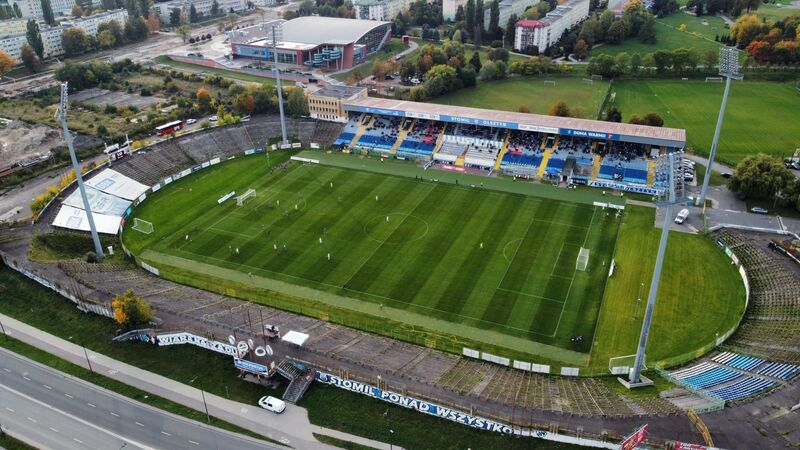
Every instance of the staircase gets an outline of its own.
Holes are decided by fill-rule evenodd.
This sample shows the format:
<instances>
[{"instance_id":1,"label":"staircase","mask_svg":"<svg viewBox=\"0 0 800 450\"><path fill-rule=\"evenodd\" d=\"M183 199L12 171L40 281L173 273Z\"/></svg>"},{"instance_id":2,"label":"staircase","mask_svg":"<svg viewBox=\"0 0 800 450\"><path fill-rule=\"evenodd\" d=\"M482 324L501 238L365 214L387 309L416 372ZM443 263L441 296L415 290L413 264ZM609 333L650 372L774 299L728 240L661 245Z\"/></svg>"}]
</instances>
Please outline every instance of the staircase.
<instances>
[{"instance_id":1,"label":"staircase","mask_svg":"<svg viewBox=\"0 0 800 450\"><path fill-rule=\"evenodd\" d=\"M511 132L508 132L505 139L497 158L493 171L497 171L500 168L503 157L507 150L511 135Z\"/></svg>"},{"instance_id":2,"label":"staircase","mask_svg":"<svg viewBox=\"0 0 800 450\"><path fill-rule=\"evenodd\" d=\"M444 136L446 131L449 124L445 124L444 128L443 128L441 133L437 139L436 145L435 146L432 152L432 158L433 160L433 155L437 153L440 149L444 140Z\"/></svg>"},{"instance_id":3,"label":"staircase","mask_svg":"<svg viewBox=\"0 0 800 450\"><path fill-rule=\"evenodd\" d=\"M403 127L401 126L399 131L397 140L393 145L390 150L390 154L395 154L397 150L402 143L406 138L409 133L415 125L416 119L413 119L411 126Z\"/></svg>"},{"instance_id":4,"label":"staircase","mask_svg":"<svg viewBox=\"0 0 800 450\"><path fill-rule=\"evenodd\" d=\"M547 149L546 149L544 153L543 158L537 171L537 177L541 179L542 178L544 177L545 171L550 157L552 153L552 147Z\"/></svg>"},{"instance_id":5,"label":"staircase","mask_svg":"<svg viewBox=\"0 0 800 450\"><path fill-rule=\"evenodd\" d=\"M558 148L558 145L560 141L560 136L556 136L556 138L555 138L552 146L551 149L553 149L553 150Z\"/></svg>"},{"instance_id":6,"label":"staircase","mask_svg":"<svg viewBox=\"0 0 800 450\"><path fill-rule=\"evenodd\" d=\"M595 154L594 157L593 168L591 177L591 181L595 181L599 173L601 166L602 160L602 156Z\"/></svg>"},{"instance_id":7,"label":"staircase","mask_svg":"<svg viewBox=\"0 0 800 450\"><path fill-rule=\"evenodd\" d=\"M654 182L656 167L656 161L654 160L649 160L648 163L648 167L647 184L648 186L652 186Z\"/></svg>"},{"instance_id":8,"label":"staircase","mask_svg":"<svg viewBox=\"0 0 800 450\"><path fill-rule=\"evenodd\" d=\"M360 124L360 125L354 137L351 141L348 147L352 147L356 146L359 140L368 127L371 125L374 120L374 116L371 116L366 124Z\"/></svg>"},{"instance_id":9,"label":"staircase","mask_svg":"<svg viewBox=\"0 0 800 450\"><path fill-rule=\"evenodd\" d=\"M284 358L277 366L276 370L280 375L291 381L285 391L282 398L287 402L296 403L301 398L313 381L315 371L300 364Z\"/></svg>"},{"instance_id":10,"label":"staircase","mask_svg":"<svg viewBox=\"0 0 800 450\"><path fill-rule=\"evenodd\" d=\"M463 167L464 165L465 158L463 154L462 154L457 157L455 162L455 166L459 167Z\"/></svg>"}]
</instances>

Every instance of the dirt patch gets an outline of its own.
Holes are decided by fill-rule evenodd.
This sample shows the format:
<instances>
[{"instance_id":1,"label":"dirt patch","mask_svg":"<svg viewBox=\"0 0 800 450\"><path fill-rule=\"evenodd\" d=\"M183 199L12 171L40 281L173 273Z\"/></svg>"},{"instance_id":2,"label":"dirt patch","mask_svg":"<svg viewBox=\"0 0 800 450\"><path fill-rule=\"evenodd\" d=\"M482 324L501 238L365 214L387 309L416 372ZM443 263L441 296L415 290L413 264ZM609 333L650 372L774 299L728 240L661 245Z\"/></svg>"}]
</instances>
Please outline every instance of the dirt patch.
<instances>
[{"instance_id":1,"label":"dirt patch","mask_svg":"<svg viewBox=\"0 0 800 450\"><path fill-rule=\"evenodd\" d=\"M134 106L140 109L145 108L151 105L165 102L166 100L162 98L147 96L147 97L136 94L112 91L96 88L90 88L70 95L70 100L89 104L102 107L108 104L119 106Z\"/></svg>"},{"instance_id":2,"label":"dirt patch","mask_svg":"<svg viewBox=\"0 0 800 450\"><path fill-rule=\"evenodd\" d=\"M54 150L58 148L65 148L63 133L60 129L43 125L32 125L15 120L4 126L0 126L0 168L9 167L18 164L24 165L49 158ZM103 142L94 136L76 135L74 141L76 150L97 146Z\"/></svg>"}]
</instances>

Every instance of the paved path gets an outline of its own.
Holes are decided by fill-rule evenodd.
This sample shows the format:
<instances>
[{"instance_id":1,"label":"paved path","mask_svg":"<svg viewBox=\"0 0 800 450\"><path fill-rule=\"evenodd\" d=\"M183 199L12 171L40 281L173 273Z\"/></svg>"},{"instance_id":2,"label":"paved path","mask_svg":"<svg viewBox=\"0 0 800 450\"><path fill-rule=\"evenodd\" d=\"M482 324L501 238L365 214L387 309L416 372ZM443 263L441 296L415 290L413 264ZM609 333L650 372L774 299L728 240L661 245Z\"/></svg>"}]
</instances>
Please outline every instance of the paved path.
<instances>
[{"instance_id":1,"label":"paved path","mask_svg":"<svg viewBox=\"0 0 800 450\"><path fill-rule=\"evenodd\" d=\"M82 347L37 329L0 313L0 322L9 335L75 364L88 368L87 356L93 370L127 384L200 411L205 411L200 390L165 377L138 368L89 350L85 355ZM269 412L255 405L249 405L236 402L208 393L204 393L209 412L212 416L255 432L298 449L325 449L330 447L317 442L311 432L320 433L379 449L389 448L390 445L352 435L310 425L306 409L293 405L288 405L286 411L280 415Z\"/></svg>"},{"instance_id":2,"label":"paved path","mask_svg":"<svg viewBox=\"0 0 800 450\"><path fill-rule=\"evenodd\" d=\"M129 399L0 348L0 417L7 428L42 448L77 449L95 448L100 449L134 448L145 449L167 448L192 450L202 448L277 449L281 446L223 430L181 417Z\"/></svg>"}]
</instances>

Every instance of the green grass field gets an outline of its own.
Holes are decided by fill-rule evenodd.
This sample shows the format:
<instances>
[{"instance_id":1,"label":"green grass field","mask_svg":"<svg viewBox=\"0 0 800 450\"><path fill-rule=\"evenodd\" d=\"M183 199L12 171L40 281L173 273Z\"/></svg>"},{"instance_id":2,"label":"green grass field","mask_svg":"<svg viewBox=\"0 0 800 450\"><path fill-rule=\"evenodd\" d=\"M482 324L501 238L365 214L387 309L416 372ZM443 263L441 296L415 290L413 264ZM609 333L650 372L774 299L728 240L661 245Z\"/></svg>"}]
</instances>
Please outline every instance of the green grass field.
<instances>
[{"instance_id":1,"label":"green grass field","mask_svg":"<svg viewBox=\"0 0 800 450\"><path fill-rule=\"evenodd\" d=\"M760 18L766 18L775 22L791 15L800 15L800 7L795 6L793 7L786 5L779 7L773 4L764 3L764 4L759 5L756 15ZM791 1L787 1L786 4L791 3Z\"/></svg>"},{"instance_id":2,"label":"green grass field","mask_svg":"<svg viewBox=\"0 0 800 450\"><path fill-rule=\"evenodd\" d=\"M596 119L608 88L608 82L596 80L591 84L576 77L552 77L544 76L533 78L519 78L481 83L476 88L464 89L432 100L433 103L510 111L516 111L518 107L524 105L533 113L545 114L556 101L563 101L572 109L578 112L577 117ZM556 86L544 86L544 80L556 80Z\"/></svg>"},{"instance_id":3,"label":"green grass field","mask_svg":"<svg viewBox=\"0 0 800 450\"><path fill-rule=\"evenodd\" d=\"M657 41L655 44L644 44L634 37L627 39L618 45L605 44L595 49L590 53L594 56L601 54L615 55L624 52L629 54L636 53L642 55L659 50L674 50L680 48L693 48L703 53L709 49L718 50L722 45L715 41L715 36L728 34L729 30L724 27L724 22L721 18L710 16L697 17L682 13L676 13L669 16L657 19L655 28ZM686 25L686 31L682 32L679 29L682 24Z\"/></svg>"},{"instance_id":4,"label":"green grass field","mask_svg":"<svg viewBox=\"0 0 800 450\"><path fill-rule=\"evenodd\" d=\"M569 191L535 183L425 171L409 163L308 151L301 155L321 159L322 165L293 164L270 175L264 155L236 159L180 180L153 195L135 211L135 216L154 223L155 231L147 235L126 227L123 237L128 249L162 270L162 276L280 307L284 295L310 299L299 312L327 319L329 307L342 308L363 319L345 323L401 338L404 325L472 339L467 345L490 345L535 356L536 360L591 368L591 373L601 373L609 358L634 353L644 308L638 298L646 299L660 230L654 228L654 209L628 206L622 220L590 205L593 200L609 199L596 190ZM663 359L698 350L732 327L741 316L744 301L742 282L721 251L704 236L672 233L657 307L649 357ZM217 197L234 189L239 193L252 186L258 195L243 206L216 204ZM574 270L579 247L592 250L588 273ZM365 316L385 318L388 329L368 327ZM612 256L618 263L615 276L607 280L605 271ZM288 160L288 153L272 154L272 165ZM570 342L575 334L585 336L582 346ZM481 190L478 178L488 181Z\"/></svg>"},{"instance_id":5,"label":"green grass field","mask_svg":"<svg viewBox=\"0 0 800 450\"><path fill-rule=\"evenodd\" d=\"M796 90L794 82L745 81L732 84L717 156L721 161L735 164L748 155L760 152L781 156L789 155L800 143L800 110L797 106L800 101L800 91ZM665 126L687 129L687 147L704 156L709 151L724 89L724 83L706 83L702 80L624 80L615 83L612 90L615 94L614 104L622 111L624 122L633 114L643 115L649 112L657 112L665 119Z\"/></svg>"},{"instance_id":6,"label":"green grass field","mask_svg":"<svg viewBox=\"0 0 800 450\"><path fill-rule=\"evenodd\" d=\"M590 205L554 200L319 165L294 164L273 174L251 169L267 160L259 156L228 162L223 170L208 171L201 184L192 179L176 183L169 196L159 196L145 203L136 216L155 224L155 232L148 235L128 230L125 242L134 253L141 248L267 278L277 279L400 310L573 350L588 351L603 293L604 269L611 258L619 220ZM255 188L258 196L239 208L233 199L220 207L215 200L226 191L244 192L247 188ZM576 260L581 247L590 249L590 271L576 271ZM188 205L178 213L164 207L165 203ZM582 347L569 342L575 334L586 337Z\"/></svg>"}]
</instances>

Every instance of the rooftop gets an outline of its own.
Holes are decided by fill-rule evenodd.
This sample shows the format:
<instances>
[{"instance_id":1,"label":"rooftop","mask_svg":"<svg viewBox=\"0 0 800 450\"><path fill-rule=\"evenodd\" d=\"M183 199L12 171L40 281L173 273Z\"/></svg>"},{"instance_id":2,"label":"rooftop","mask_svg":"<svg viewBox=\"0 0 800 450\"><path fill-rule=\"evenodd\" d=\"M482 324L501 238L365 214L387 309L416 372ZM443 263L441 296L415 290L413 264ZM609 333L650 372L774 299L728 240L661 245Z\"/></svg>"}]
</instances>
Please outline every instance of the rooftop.
<instances>
[{"instance_id":1,"label":"rooftop","mask_svg":"<svg viewBox=\"0 0 800 450\"><path fill-rule=\"evenodd\" d=\"M312 44L333 44L344 45L352 43L371 30L382 25L391 23L378 21L342 18L314 16L304 16L283 23L283 37L285 41Z\"/></svg>"},{"instance_id":2,"label":"rooftop","mask_svg":"<svg viewBox=\"0 0 800 450\"><path fill-rule=\"evenodd\" d=\"M415 117L461 123L471 123L484 126L546 132L583 137L606 139L682 148L686 143L686 130L680 129L648 126L574 118L492 110L389 99L371 98L362 98L346 103L345 109L357 110L367 108L376 114Z\"/></svg>"},{"instance_id":3,"label":"rooftop","mask_svg":"<svg viewBox=\"0 0 800 450\"><path fill-rule=\"evenodd\" d=\"M333 98L344 99L349 98L366 90L364 87L360 87L341 85L335 85L329 84L311 94L313 96L331 97Z\"/></svg>"}]
</instances>

